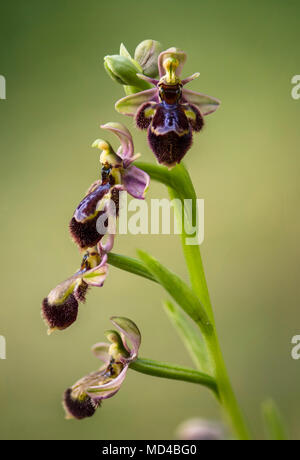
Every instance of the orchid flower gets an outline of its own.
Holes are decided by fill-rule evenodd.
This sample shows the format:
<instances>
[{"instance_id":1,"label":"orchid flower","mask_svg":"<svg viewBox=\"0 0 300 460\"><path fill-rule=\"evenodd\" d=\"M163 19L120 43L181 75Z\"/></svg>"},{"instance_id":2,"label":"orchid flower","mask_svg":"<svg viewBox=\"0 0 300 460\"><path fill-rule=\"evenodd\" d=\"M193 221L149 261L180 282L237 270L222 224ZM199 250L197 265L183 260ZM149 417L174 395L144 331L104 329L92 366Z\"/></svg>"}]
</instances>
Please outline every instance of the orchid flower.
<instances>
[{"instance_id":1,"label":"orchid flower","mask_svg":"<svg viewBox=\"0 0 300 460\"><path fill-rule=\"evenodd\" d=\"M67 328L77 319L79 302L85 302L86 292L90 286L102 287L108 273L107 256L105 255L101 258L97 248L90 248L86 253L83 258L80 269L72 276L55 287L43 301L42 306L42 316L49 328L48 335L55 330L62 330Z\"/></svg>"},{"instance_id":2,"label":"orchid flower","mask_svg":"<svg viewBox=\"0 0 300 460\"><path fill-rule=\"evenodd\" d=\"M99 232L97 226L98 217L110 215L109 205L114 204L115 210L115 217L118 216L119 208L119 192L122 190L126 191L135 198L143 200L150 181L148 174L136 167L132 164L139 155L134 155L134 148L131 134L125 126L119 123L108 123L101 126L102 129L107 129L116 135L120 141L120 145L116 153L108 142L101 139L98 139L91 145L100 149L101 179L93 183L89 189L85 198L81 201L76 209L69 225L71 236L79 247L83 249L97 245L107 232L105 229Z\"/></svg>"},{"instance_id":3,"label":"orchid flower","mask_svg":"<svg viewBox=\"0 0 300 460\"><path fill-rule=\"evenodd\" d=\"M111 321L118 331L110 330L106 332L106 336L110 343L97 343L91 348L94 355L101 360L103 364L98 371L93 372L76 382L72 387L67 389L64 394L63 403L67 418L72 418L81 419L92 416L100 405L102 400L110 398L118 392L126 376L130 364L137 359L139 349L141 341L141 335L139 330L135 323L126 318L120 317L112 317ZM129 340L131 343L131 349L128 344Z\"/></svg>"},{"instance_id":4,"label":"orchid flower","mask_svg":"<svg viewBox=\"0 0 300 460\"><path fill-rule=\"evenodd\" d=\"M154 88L139 92L125 97L118 101L115 106L116 110L125 115L134 116L138 128L148 130L148 142L159 163L163 164L170 168L180 162L192 144L192 132L198 132L203 128L204 122L203 117L215 111L220 106L220 101L215 98L182 88L188 83L201 75L197 73L181 81L180 76L187 55L173 47L159 54L158 58L159 80L148 77L142 74L137 74L140 78L152 84Z\"/></svg>"}]
</instances>

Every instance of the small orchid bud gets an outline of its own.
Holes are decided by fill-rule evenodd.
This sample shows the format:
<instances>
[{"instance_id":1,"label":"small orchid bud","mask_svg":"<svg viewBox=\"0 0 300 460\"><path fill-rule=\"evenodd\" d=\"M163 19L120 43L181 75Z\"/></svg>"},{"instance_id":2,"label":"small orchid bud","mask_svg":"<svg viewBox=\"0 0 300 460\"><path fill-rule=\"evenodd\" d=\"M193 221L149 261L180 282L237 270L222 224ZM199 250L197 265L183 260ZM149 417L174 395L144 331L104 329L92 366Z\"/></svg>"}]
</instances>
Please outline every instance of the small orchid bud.
<instances>
[{"instance_id":1,"label":"small orchid bud","mask_svg":"<svg viewBox=\"0 0 300 460\"><path fill-rule=\"evenodd\" d=\"M162 50L162 47L160 43L154 40L149 39L141 42L136 48L134 58L140 65L142 67L144 75L154 78L158 76L159 71L158 70L158 57Z\"/></svg>"},{"instance_id":2,"label":"small orchid bud","mask_svg":"<svg viewBox=\"0 0 300 460\"><path fill-rule=\"evenodd\" d=\"M115 81L120 84L127 86L133 86L138 88L141 90L149 89L150 87L149 83L141 79L137 75L137 73L142 73L143 70L138 63L131 59L125 56L117 55L111 55L104 58L104 66L109 76Z\"/></svg>"},{"instance_id":3,"label":"small orchid bud","mask_svg":"<svg viewBox=\"0 0 300 460\"><path fill-rule=\"evenodd\" d=\"M66 412L66 419L75 418L79 420L87 417L91 417L95 412L97 408L100 404L100 401L94 400L86 394L82 393L77 396L72 390L71 387L65 391L63 399L63 405Z\"/></svg>"}]
</instances>

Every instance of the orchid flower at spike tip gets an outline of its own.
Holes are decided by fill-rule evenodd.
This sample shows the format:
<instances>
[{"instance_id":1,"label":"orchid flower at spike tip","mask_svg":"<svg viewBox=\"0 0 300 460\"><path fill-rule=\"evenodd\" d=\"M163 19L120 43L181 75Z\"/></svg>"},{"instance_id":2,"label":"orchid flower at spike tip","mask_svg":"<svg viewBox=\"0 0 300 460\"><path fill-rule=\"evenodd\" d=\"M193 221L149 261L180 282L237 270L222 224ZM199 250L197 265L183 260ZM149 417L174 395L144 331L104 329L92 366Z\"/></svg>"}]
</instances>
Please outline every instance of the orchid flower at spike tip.
<instances>
[{"instance_id":1,"label":"orchid flower at spike tip","mask_svg":"<svg viewBox=\"0 0 300 460\"><path fill-rule=\"evenodd\" d=\"M134 148L131 134L125 126L119 123L115 123L111 122L100 126L116 135L120 141L120 145L116 152L108 142L98 138L92 145L92 146L100 149L101 180L94 182L89 189L87 194L77 207L74 213L69 226L71 235L75 242L80 248L84 249L98 244L106 233L99 233L97 226L97 222L100 216L109 214L109 206L113 202L115 206L115 217L118 217L119 207L119 193L121 190L126 191L135 198L140 199L144 199L146 191L148 188L150 181L149 175L132 164L138 156L134 154Z\"/></svg>"},{"instance_id":2,"label":"orchid flower at spike tip","mask_svg":"<svg viewBox=\"0 0 300 460\"><path fill-rule=\"evenodd\" d=\"M86 293L90 286L102 287L106 278L108 273L107 256L101 257L97 248L90 248L86 253L83 258L80 269L76 273L66 280L61 283L53 289L43 301L42 306L42 317L45 321L48 327L48 335L55 330L62 330L67 328L77 319L79 303L85 302Z\"/></svg>"},{"instance_id":3,"label":"orchid flower at spike tip","mask_svg":"<svg viewBox=\"0 0 300 460\"><path fill-rule=\"evenodd\" d=\"M118 392L126 376L130 363L137 359L139 349L141 341L141 335L139 330L135 323L128 319L123 317L112 317L111 321L118 331L112 330L106 332L106 336L110 343L97 343L92 348L93 354L103 362L103 366L97 371L93 372L79 380L70 388L65 391L63 401L63 405L68 419L72 418L81 419L92 416L100 405L102 400L110 398ZM130 348L128 341L132 344Z\"/></svg>"},{"instance_id":4,"label":"orchid flower at spike tip","mask_svg":"<svg viewBox=\"0 0 300 460\"><path fill-rule=\"evenodd\" d=\"M156 155L158 162L164 164L170 168L180 161L192 145L192 132L198 132L203 128L204 122L203 117L215 111L220 106L220 101L215 98L182 88L188 83L201 75L197 73L181 81L180 75L186 59L186 53L175 48L170 48L160 54L158 58L159 80L148 77L142 74L137 74L140 78L152 84L154 88L139 92L125 97L118 101L115 106L116 110L125 115L134 116L139 129L148 129L148 139L150 147Z\"/></svg>"}]
</instances>

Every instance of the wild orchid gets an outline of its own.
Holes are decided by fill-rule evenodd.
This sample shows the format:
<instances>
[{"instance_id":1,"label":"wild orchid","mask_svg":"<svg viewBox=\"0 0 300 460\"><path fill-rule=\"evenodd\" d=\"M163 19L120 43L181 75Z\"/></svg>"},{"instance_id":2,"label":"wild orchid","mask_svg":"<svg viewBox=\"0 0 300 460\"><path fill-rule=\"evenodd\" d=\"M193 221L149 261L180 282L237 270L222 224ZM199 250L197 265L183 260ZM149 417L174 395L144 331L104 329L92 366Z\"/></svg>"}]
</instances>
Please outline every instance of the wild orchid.
<instances>
[{"instance_id":1,"label":"wild orchid","mask_svg":"<svg viewBox=\"0 0 300 460\"><path fill-rule=\"evenodd\" d=\"M125 115L134 116L138 128L148 130L148 140L150 147L156 156L158 162L170 168L180 162L192 144L192 133L201 131L204 125L204 116L214 112L220 106L220 101L215 98L182 88L188 83L201 75L197 73L181 81L180 76L187 54L172 47L160 54L158 58L159 80L154 79L142 74L138 74L139 78L146 81L156 87L123 98L117 102L115 106L117 111Z\"/></svg>"},{"instance_id":2,"label":"wild orchid","mask_svg":"<svg viewBox=\"0 0 300 460\"><path fill-rule=\"evenodd\" d=\"M95 356L103 362L103 366L98 370L89 374L78 381L64 392L63 405L65 409L67 418L72 418L81 419L92 416L103 400L110 398L116 394L119 390L124 381L130 364L137 359L141 340L141 335L139 330L135 323L127 318L119 317L112 317L111 321L117 330L108 330L105 334L110 343L97 343L92 347L92 351ZM131 348L128 344L129 340L131 343Z\"/></svg>"},{"instance_id":3,"label":"wild orchid","mask_svg":"<svg viewBox=\"0 0 300 460\"><path fill-rule=\"evenodd\" d=\"M137 127L148 130L149 145L161 165L137 162L138 155L134 155L133 139L127 128L119 123L110 123L100 126L119 137L120 145L116 152L108 141L97 139L92 146L101 150L100 159L101 177L93 183L73 214L70 224L70 234L80 250L85 252L80 268L75 274L52 290L42 304L42 315L51 330L64 329L75 321L78 313L78 303L84 301L89 286L102 286L107 276L109 264L160 285L174 301L164 301L164 308L171 322L177 330L195 364L196 369L138 357L142 336L135 323L127 318L113 316L111 320L117 330L110 330L106 334L109 343L99 343L93 346L93 353L104 363L100 369L84 377L65 391L63 401L67 418L81 419L92 416L103 400L111 397L119 391L129 369L152 376L193 383L209 389L226 414L236 439L250 439L251 435L234 393L225 365L215 324L214 315L205 276L198 240L191 245L186 244L187 228L182 229L182 246L190 281L186 282L146 252L138 250L138 259L112 253L114 234L110 233L108 223L111 216L118 217L120 192L125 191L135 199L144 199L151 178L167 187L170 198L174 203L178 224L183 223L180 211L187 199L196 207L197 196L188 172L181 161L191 146L194 132L202 131L205 116L215 111L221 103L218 99L185 89L185 85L200 75L196 74L184 79L179 78L186 59L186 54L173 47L161 52L158 42L146 40L137 47L133 58L122 44L119 55L106 56L104 61L105 69L113 80L122 85L127 96L116 102L117 112L134 117ZM183 436L195 439L221 438L223 434L213 426L202 422L195 427L189 425ZM266 405L268 425L282 436L284 431L279 421L274 403ZM183 216L188 222L189 228L193 228L193 217L191 212Z\"/></svg>"},{"instance_id":4,"label":"wild orchid","mask_svg":"<svg viewBox=\"0 0 300 460\"><path fill-rule=\"evenodd\" d=\"M126 127L119 123L108 123L100 127L112 132L119 138L121 144L116 152L108 142L101 139L97 139L92 146L101 150L100 158L101 172L101 180L98 180L91 185L86 195L77 207L71 220L69 226L71 235L76 244L82 249L93 246L99 243L108 230L102 226L101 230L97 225L99 218L103 217L102 222L107 223L106 217L110 214L111 205L114 204L114 215L117 216L119 212L119 193L121 190L126 191L132 196L137 199L144 199L150 180L149 175L132 164L136 160L139 155L134 155L134 149L132 137L130 133Z\"/></svg>"},{"instance_id":5,"label":"wild orchid","mask_svg":"<svg viewBox=\"0 0 300 460\"><path fill-rule=\"evenodd\" d=\"M78 313L78 309L79 303L84 303L86 299L86 294L90 286L102 287L108 273L107 257L105 254L102 259L97 247L88 249L83 258L80 268L69 278L61 283L53 289L43 301L42 306L42 317L47 325L49 334L56 330L64 330L76 321Z\"/></svg>"}]
</instances>

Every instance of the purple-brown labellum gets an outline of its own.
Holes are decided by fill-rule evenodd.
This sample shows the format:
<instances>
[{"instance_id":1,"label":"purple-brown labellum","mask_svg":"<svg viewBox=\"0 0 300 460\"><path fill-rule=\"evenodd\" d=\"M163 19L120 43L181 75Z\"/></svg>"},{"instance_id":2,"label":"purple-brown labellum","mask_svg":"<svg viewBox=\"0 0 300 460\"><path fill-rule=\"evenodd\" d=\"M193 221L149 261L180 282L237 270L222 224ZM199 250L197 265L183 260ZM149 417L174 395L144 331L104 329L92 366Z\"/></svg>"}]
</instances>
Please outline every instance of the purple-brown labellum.
<instances>
[{"instance_id":1,"label":"purple-brown labellum","mask_svg":"<svg viewBox=\"0 0 300 460\"><path fill-rule=\"evenodd\" d=\"M194 132L199 132L203 128L204 122L203 117L212 113L219 107L220 101L213 97L185 89L185 85L199 77L199 72L181 80L179 76L186 59L186 54L175 48L170 48L160 54L158 58L159 80L148 77L142 74L138 74L139 78L145 80L156 88L129 95L116 102L115 107L118 112L128 116L134 116L138 128L148 130L148 139L150 147L156 156L158 162L163 164L170 168L179 163L191 146Z\"/></svg>"},{"instance_id":2,"label":"purple-brown labellum","mask_svg":"<svg viewBox=\"0 0 300 460\"><path fill-rule=\"evenodd\" d=\"M82 395L84 396L75 399L72 395L72 389L70 388L65 391L63 400L63 404L67 414L70 416L75 418L79 420L89 417L93 416L97 408L100 404L100 401L95 401L87 395Z\"/></svg>"},{"instance_id":3,"label":"purple-brown labellum","mask_svg":"<svg viewBox=\"0 0 300 460\"><path fill-rule=\"evenodd\" d=\"M109 192L111 185L108 181L98 186L85 197L80 203L76 209L69 225L70 234L76 244L83 249L95 246L101 239L104 235L98 233L96 225L97 223L97 219L105 212L101 210L97 211L97 206L100 200Z\"/></svg>"},{"instance_id":4,"label":"purple-brown labellum","mask_svg":"<svg viewBox=\"0 0 300 460\"><path fill-rule=\"evenodd\" d=\"M82 281L74 291L74 295L76 298L78 302L84 303L86 300L86 295L88 290L90 286L84 281Z\"/></svg>"},{"instance_id":5,"label":"purple-brown labellum","mask_svg":"<svg viewBox=\"0 0 300 460\"><path fill-rule=\"evenodd\" d=\"M97 225L97 219L104 213L101 211L92 218L83 223L79 222L73 217L69 224L69 228L71 236L75 243L82 249L84 249L95 246L101 239L104 235L99 234L97 230L96 223Z\"/></svg>"},{"instance_id":6,"label":"purple-brown labellum","mask_svg":"<svg viewBox=\"0 0 300 460\"><path fill-rule=\"evenodd\" d=\"M192 131L198 132L203 128L204 122L203 118L198 108L190 104L181 103L182 89L182 85L179 83L175 85L170 85L160 84L159 89L160 103L145 103L139 110L136 115L136 124L141 129L148 129L148 140L150 146L157 158L158 162L170 167L180 162L192 144Z\"/></svg>"},{"instance_id":7,"label":"purple-brown labellum","mask_svg":"<svg viewBox=\"0 0 300 460\"><path fill-rule=\"evenodd\" d=\"M78 302L73 293L71 293L62 303L58 304L50 304L47 297L44 299L42 305L42 316L48 325L50 330L55 329L63 330L70 326L77 319L78 309Z\"/></svg>"}]
</instances>

